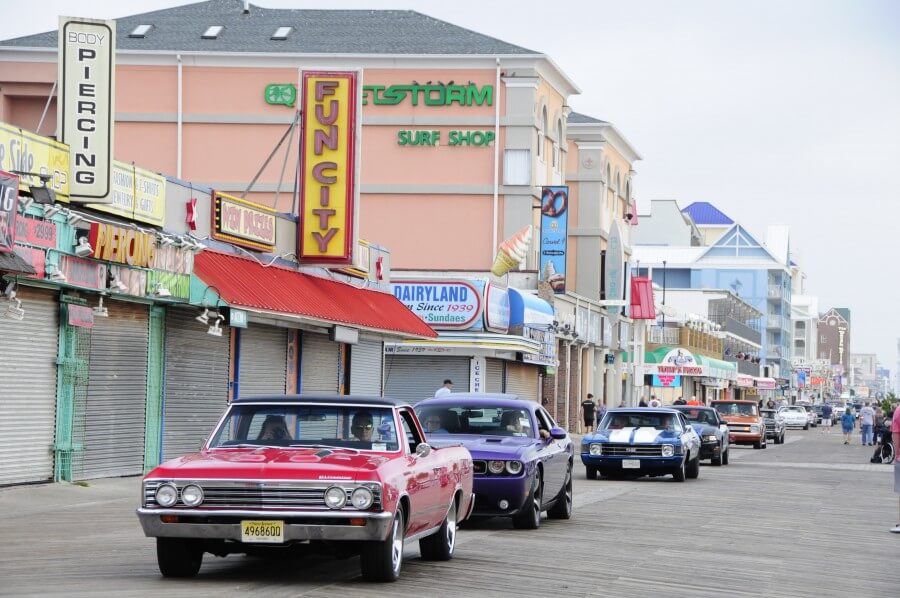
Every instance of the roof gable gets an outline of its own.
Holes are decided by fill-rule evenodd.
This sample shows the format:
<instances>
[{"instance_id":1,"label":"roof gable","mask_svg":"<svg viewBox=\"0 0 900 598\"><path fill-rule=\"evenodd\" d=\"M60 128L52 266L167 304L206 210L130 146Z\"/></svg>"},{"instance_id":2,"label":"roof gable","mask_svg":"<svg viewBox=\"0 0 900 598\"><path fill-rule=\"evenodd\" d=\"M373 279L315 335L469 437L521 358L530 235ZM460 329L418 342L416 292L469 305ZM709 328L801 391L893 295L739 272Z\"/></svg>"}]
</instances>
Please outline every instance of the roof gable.
<instances>
[{"instance_id":1,"label":"roof gable","mask_svg":"<svg viewBox=\"0 0 900 598\"><path fill-rule=\"evenodd\" d=\"M784 266L765 246L760 243L740 224L734 224L713 244L702 254L698 258L698 263L710 258L722 258L739 259L743 258L768 259L780 266Z\"/></svg>"},{"instance_id":2,"label":"roof gable","mask_svg":"<svg viewBox=\"0 0 900 598\"><path fill-rule=\"evenodd\" d=\"M379 54L396 55L415 54L438 55L535 55L539 53L410 10L334 10L270 9L252 5L245 15L242 0L210 0L202 2L117 18L117 49L122 50L205 52L250 52L316 54ZM57 48L57 31L0 41L0 46ZM202 39L201 35L209 26L220 25L225 27L217 39ZM144 38L131 38L127 35L141 24L154 25ZM280 27L294 27L285 40L271 40L272 35Z\"/></svg>"},{"instance_id":3,"label":"roof gable","mask_svg":"<svg viewBox=\"0 0 900 598\"><path fill-rule=\"evenodd\" d=\"M610 123L581 113L573 112L567 116L567 122L571 124L597 124L606 125Z\"/></svg>"},{"instance_id":4,"label":"roof gable","mask_svg":"<svg viewBox=\"0 0 900 598\"><path fill-rule=\"evenodd\" d=\"M692 218L697 226L725 226L734 224L734 221L710 203L706 202L693 202L681 211L687 212Z\"/></svg>"}]
</instances>

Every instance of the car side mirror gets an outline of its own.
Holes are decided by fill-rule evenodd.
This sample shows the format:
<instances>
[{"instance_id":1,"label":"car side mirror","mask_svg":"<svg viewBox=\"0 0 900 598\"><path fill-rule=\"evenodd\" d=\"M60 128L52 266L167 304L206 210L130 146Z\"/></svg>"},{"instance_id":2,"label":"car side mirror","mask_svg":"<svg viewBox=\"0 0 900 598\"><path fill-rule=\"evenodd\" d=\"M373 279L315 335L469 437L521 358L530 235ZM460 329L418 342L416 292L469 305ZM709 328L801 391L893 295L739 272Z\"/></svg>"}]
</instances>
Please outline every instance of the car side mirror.
<instances>
[{"instance_id":1,"label":"car side mirror","mask_svg":"<svg viewBox=\"0 0 900 598\"><path fill-rule=\"evenodd\" d=\"M567 432L562 427L555 426L550 429L550 434L551 438L559 440L567 438Z\"/></svg>"},{"instance_id":2,"label":"car side mirror","mask_svg":"<svg viewBox=\"0 0 900 598\"><path fill-rule=\"evenodd\" d=\"M416 450L416 456L420 458L424 458L429 456L432 451L432 447L428 444L424 442L422 442L417 445Z\"/></svg>"}]
</instances>

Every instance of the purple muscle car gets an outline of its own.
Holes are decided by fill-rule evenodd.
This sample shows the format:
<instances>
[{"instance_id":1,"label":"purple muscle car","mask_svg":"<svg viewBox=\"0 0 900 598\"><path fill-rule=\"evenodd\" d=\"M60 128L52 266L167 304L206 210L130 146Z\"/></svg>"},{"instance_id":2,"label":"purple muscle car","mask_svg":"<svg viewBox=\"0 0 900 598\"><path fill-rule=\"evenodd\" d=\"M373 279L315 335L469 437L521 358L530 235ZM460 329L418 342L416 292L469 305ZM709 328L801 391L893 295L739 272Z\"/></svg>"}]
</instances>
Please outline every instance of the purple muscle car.
<instances>
[{"instance_id":1,"label":"purple muscle car","mask_svg":"<svg viewBox=\"0 0 900 598\"><path fill-rule=\"evenodd\" d=\"M476 498L473 516L496 516L511 517L515 528L532 529L539 527L543 510L552 519L570 519L572 512L572 475L574 447L566 431L558 426L546 410L538 404L509 394L452 393L419 402L414 408L424 427L428 443L437 447L462 443L472 454L475 475L473 488Z\"/></svg>"}]
</instances>

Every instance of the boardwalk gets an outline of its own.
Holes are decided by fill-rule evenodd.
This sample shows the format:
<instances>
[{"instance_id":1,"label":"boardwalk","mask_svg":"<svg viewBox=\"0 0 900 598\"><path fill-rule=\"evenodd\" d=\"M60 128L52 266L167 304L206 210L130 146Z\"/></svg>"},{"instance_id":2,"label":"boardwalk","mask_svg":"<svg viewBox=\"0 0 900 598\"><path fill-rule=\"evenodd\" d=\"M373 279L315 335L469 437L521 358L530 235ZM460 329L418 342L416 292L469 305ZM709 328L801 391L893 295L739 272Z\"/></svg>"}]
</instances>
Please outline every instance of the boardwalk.
<instances>
[{"instance_id":1,"label":"boardwalk","mask_svg":"<svg viewBox=\"0 0 900 598\"><path fill-rule=\"evenodd\" d=\"M0 490L0 596L137 596L160 592L181 596L364 596L664 596L900 596L900 537L886 532L898 519L898 498L891 490L890 467L868 465L869 448L841 445L836 435L826 438L814 430L791 432L788 444L761 451L737 448L728 467L703 466L699 480L678 484L660 478L627 482L586 481L579 465L576 480L576 516L569 522L545 521L539 531L514 531L506 521L496 520L469 526L460 533L456 557L448 563L421 563L416 546L410 546L400 582L379 587L358 580L356 562L310 557L294 561L268 561L237 556L220 559L208 556L198 578L186 581L162 580L157 574L153 541L143 537L133 513L138 494L136 479L99 480L86 487L56 485Z\"/></svg>"}]
</instances>

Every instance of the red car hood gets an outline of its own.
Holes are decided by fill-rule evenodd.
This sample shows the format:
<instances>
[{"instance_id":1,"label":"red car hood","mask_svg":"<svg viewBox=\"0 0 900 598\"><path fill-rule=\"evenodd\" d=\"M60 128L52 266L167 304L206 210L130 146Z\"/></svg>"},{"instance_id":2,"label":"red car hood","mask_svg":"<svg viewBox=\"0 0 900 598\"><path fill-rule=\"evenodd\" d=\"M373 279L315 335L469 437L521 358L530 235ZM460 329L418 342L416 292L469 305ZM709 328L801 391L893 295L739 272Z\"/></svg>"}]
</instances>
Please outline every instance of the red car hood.
<instances>
[{"instance_id":1,"label":"red car hood","mask_svg":"<svg viewBox=\"0 0 900 598\"><path fill-rule=\"evenodd\" d=\"M376 453L358 453L354 451L338 449L261 447L256 449L246 448L222 448L191 454L165 462L146 476L150 478L230 479L304 480L358 481L379 479L376 472L379 466L390 459L387 455Z\"/></svg>"}]
</instances>

